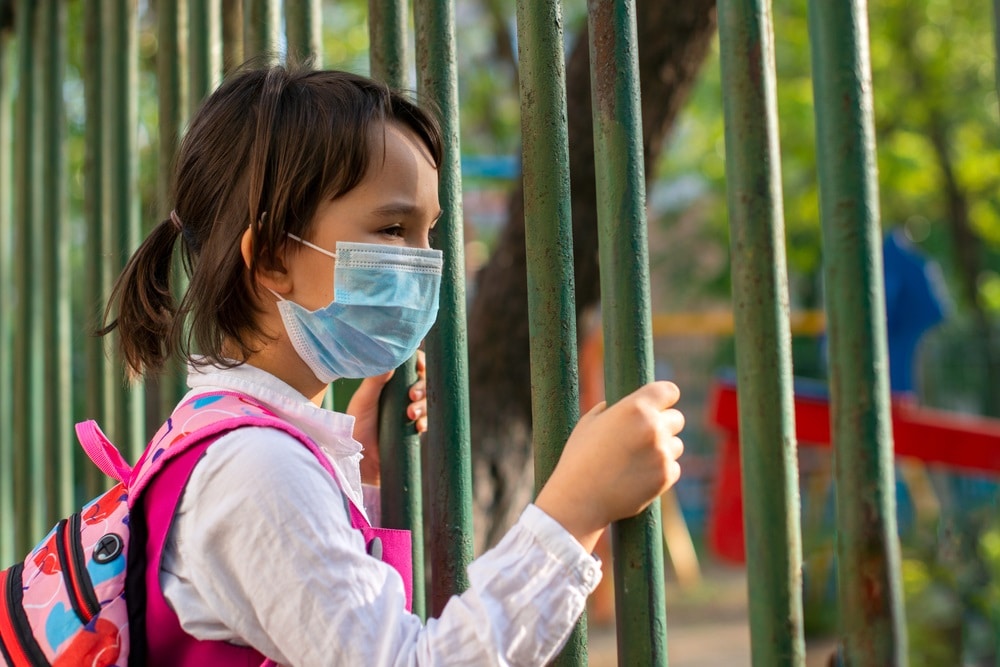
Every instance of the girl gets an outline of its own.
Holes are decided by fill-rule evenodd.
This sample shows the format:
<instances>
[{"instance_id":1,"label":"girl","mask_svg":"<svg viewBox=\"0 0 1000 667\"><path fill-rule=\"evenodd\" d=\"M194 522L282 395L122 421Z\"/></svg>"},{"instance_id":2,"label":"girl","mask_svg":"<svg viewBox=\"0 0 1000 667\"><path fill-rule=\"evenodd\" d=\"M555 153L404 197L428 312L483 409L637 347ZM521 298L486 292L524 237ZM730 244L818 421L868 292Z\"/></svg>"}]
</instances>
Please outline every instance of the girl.
<instances>
[{"instance_id":1,"label":"girl","mask_svg":"<svg viewBox=\"0 0 1000 667\"><path fill-rule=\"evenodd\" d=\"M246 665L266 658L285 665L494 664L540 665L556 655L601 577L600 563L589 554L607 523L637 514L678 479L683 417L675 408L678 388L662 381L645 386L608 409L602 404L580 419L550 480L499 545L469 566L470 588L425 625L407 611L401 575L373 555L352 525L343 498L363 508L361 452L375 453L377 396L388 372L413 352L435 319L441 256L429 247L429 234L440 214L437 170L441 157L441 135L433 116L383 85L352 74L274 68L238 72L209 97L192 122L177 159L173 214L153 230L120 275L110 303L123 355L132 374L154 373L175 353L190 360L189 399L208 392L235 391L261 404L320 444L337 474L334 479L299 441L278 428L242 427L221 436L195 465L173 517L155 582L185 636L174 644L214 642L246 647ZM320 409L326 385L336 377L367 377L346 415ZM173 247L179 242L191 281L185 297L176 305L168 285ZM410 418L422 419L426 406L422 381L412 388ZM150 664L194 664L179 647L172 657L146 656Z\"/></svg>"}]
</instances>

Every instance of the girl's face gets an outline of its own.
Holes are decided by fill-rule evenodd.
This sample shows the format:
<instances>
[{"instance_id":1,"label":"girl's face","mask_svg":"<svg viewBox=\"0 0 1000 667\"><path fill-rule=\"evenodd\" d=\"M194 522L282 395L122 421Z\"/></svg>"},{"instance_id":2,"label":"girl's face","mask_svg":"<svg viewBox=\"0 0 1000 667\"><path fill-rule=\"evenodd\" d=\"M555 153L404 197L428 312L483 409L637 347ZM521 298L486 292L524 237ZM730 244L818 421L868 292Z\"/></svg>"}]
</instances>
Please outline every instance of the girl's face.
<instances>
[{"instance_id":1,"label":"girl's face","mask_svg":"<svg viewBox=\"0 0 1000 667\"><path fill-rule=\"evenodd\" d=\"M441 214L438 193L438 174L428 150L418 136L405 126L389 123L384 126L384 132L376 131L368 172L357 186L337 199L321 203L305 240L334 253L338 242L372 243L429 249L429 234ZM289 275L291 289L282 296L310 310L324 308L334 300L334 259L290 239L285 256L285 267Z\"/></svg>"}]
</instances>

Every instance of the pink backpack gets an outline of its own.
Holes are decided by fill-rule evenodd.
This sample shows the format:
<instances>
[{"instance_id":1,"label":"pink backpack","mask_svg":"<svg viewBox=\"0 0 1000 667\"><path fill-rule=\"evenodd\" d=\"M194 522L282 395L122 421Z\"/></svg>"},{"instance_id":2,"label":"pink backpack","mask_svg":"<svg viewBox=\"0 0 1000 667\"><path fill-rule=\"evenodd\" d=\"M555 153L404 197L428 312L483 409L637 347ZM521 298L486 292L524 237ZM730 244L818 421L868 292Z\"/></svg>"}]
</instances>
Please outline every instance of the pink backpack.
<instances>
[{"instance_id":1,"label":"pink backpack","mask_svg":"<svg viewBox=\"0 0 1000 667\"><path fill-rule=\"evenodd\" d=\"M79 441L99 469L120 483L69 518L60 521L24 561L0 573L0 654L9 666L123 667L127 664L200 665L273 665L252 649L221 642L199 641L182 632L177 618L164 599L158 583L160 559L170 523L193 468L208 446L233 429L248 426L265 426L287 432L305 445L336 480L336 474L326 456L308 436L281 419L259 402L239 393L225 392L197 396L181 404L153 438L133 470L92 420L76 426ZM394 567L402 577L410 610L412 596L411 545L409 531L373 528L349 499L347 503L352 526L362 533L369 553Z\"/></svg>"}]
</instances>

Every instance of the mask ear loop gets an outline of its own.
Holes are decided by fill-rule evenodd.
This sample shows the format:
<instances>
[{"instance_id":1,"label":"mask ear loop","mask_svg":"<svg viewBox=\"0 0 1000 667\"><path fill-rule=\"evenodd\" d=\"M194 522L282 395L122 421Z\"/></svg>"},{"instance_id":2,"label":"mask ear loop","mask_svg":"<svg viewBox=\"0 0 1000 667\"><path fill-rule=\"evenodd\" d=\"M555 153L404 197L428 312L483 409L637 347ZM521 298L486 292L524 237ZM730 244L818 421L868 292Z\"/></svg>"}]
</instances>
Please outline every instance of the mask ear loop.
<instances>
[{"instance_id":1,"label":"mask ear loop","mask_svg":"<svg viewBox=\"0 0 1000 667\"><path fill-rule=\"evenodd\" d=\"M335 260L336 262L336 253L332 252L310 242L305 240L298 236L290 233L286 233L288 237L296 241L305 246L315 250Z\"/></svg>"}]
</instances>

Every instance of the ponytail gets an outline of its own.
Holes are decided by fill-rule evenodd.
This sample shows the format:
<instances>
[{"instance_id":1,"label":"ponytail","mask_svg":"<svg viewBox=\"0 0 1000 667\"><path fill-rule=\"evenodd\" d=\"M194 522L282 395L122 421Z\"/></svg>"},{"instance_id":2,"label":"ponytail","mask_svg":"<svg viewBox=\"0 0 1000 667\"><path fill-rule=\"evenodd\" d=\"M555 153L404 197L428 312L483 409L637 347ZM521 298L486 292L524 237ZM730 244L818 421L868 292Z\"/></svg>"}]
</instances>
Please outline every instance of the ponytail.
<instances>
[{"instance_id":1,"label":"ponytail","mask_svg":"<svg viewBox=\"0 0 1000 667\"><path fill-rule=\"evenodd\" d=\"M137 377L146 373L159 371L177 348L178 334L175 326L177 307L170 286L174 245L181 232L180 221L172 211L171 216L156 226L131 257L116 281L104 312L103 325L96 333L103 336L116 329L119 333L118 343L129 377ZM116 319L109 321L113 312L117 313Z\"/></svg>"}]
</instances>

